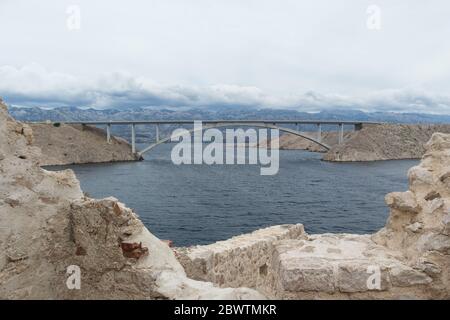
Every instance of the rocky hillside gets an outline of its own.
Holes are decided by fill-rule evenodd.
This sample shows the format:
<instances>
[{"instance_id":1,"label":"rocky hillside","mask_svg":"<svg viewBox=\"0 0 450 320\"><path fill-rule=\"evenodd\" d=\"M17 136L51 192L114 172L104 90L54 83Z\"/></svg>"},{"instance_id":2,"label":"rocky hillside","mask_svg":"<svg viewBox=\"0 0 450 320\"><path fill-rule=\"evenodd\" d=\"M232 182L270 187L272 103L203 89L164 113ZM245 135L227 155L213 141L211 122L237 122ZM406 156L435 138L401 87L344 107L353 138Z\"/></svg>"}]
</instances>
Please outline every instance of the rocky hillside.
<instances>
[{"instance_id":1,"label":"rocky hillside","mask_svg":"<svg viewBox=\"0 0 450 320\"><path fill-rule=\"evenodd\" d=\"M257 292L248 288L227 289L215 288L213 284L189 279L167 244L154 237L145 227L134 212L113 198L97 200L84 196L72 170L50 172L40 168L41 150L33 144L33 134L30 127L17 122L9 116L5 105L0 102L0 299L196 299L229 299L264 298ZM80 272L80 288L67 286L69 273L78 268Z\"/></svg>"},{"instance_id":2,"label":"rocky hillside","mask_svg":"<svg viewBox=\"0 0 450 320\"><path fill-rule=\"evenodd\" d=\"M101 129L89 126L75 125L67 125L63 124L56 126L49 124L30 124L33 133L34 139L33 145L40 148L42 152L41 159L41 165L58 165L105 162L126 161L138 160L137 156L132 154L131 145L124 139L112 136L109 144L106 139L106 132Z\"/></svg>"},{"instance_id":3,"label":"rocky hillside","mask_svg":"<svg viewBox=\"0 0 450 320\"><path fill-rule=\"evenodd\" d=\"M322 132L322 141L332 148L329 151L315 143L303 138L290 134L283 134L279 139L279 148L283 150L305 150L324 153L323 159L329 161L367 161L384 160L407 159L420 159L425 152L425 145L434 132L450 133L450 124L382 124L378 125L364 125L362 129L357 131L344 131L344 143L338 145L338 132L334 131ZM305 132L305 134L311 137L316 137L318 132ZM260 143L263 147L266 142Z\"/></svg>"},{"instance_id":4,"label":"rocky hillside","mask_svg":"<svg viewBox=\"0 0 450 320\"><path fill-rule=\"evenodd\" d=\"M292 134L287 133L280 136L279 139L279 150L307 150L313 152L326 152L327 150L323 147L311 141ZM333 146L338 144L338 132L334 131L325 131L327 132L322 132L321 136L322 142L329 146ZM351 138L354 133L353 131L345 131L344 135L344 139L347 140ZM317 138L317 132L303 132L306 136ZM268 142L263 141L259 144L264 147Z\"/></svg>"},{"instance_id":5,"label":"rocky hillside","mask_svg":"<svg viewBox=\"0 0 450 320\"><path fill-rule=\"evenodd\" d=\"M329 161L369 161L380 160L403 159L420 159L425 152L425 145L434 132L450 133L450 124L424 125L388 124L380 125L364 125L361 130L353 132L349 138L345 140L343 144L339 145L334 145L331 150L324 155L323 159Z\"/></svg>"},{"instance_id":6,"label":"rocky hillside","mask_svg":"<svg viewBox=\"0 0 450 320\"><path fill-rule=\"evenodd\" d=\"M386 196L386 202L391 211L386 226L374 235L330 234L307 235L301 225L272 227L209 245L177 249L179 259L191 277L216 283L221 286L248 286L257 289L271 298L284 299L450 299L450 135L435 133L425 147L426 152L420 165L409 170L409 190L405 192L394 192Z\"/></svg>"}]
</instances>

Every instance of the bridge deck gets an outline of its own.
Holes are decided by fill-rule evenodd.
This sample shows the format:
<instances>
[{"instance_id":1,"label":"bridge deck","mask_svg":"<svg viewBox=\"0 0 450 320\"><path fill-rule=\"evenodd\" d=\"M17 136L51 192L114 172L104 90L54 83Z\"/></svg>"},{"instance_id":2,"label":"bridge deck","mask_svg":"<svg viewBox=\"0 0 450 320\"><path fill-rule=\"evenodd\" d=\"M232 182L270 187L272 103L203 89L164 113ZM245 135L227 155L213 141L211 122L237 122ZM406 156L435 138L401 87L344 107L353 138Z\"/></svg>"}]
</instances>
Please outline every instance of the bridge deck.
<instances>
[{"instance_id":1,"label":"bridge deck","mask_svg":"<svg viewBox=\"0 0 450 320\"><path fill-rule=\"evenodd\" d=\"M322 142L322 125L336 125L339 127L338 132L338 143L341 144L344 140L344 125L353 125L356 130L360 130L363 124L379 124L378 122L358 121L328 120L304 120L300 119L292 120L257 120L253 119L249 120L242 119L236 120L219 120L202 120L202 125L206 125L205 129L209 127L217 127L215 128L234 126L250 126L277 129L281 131L296 135L311 141L329 150L331 148ZM135 125L154 125L156 128L156 142L137 154L141 155L154 147L170 139L170 137L161 140L159 126L166 124L194 124L197 120L123 120L121 121L64 121L58 122L54 121L50 123L79 124L84 125L106 125L106 138L109 144L111 137L111 125L131 125L131 135L132 153L136 154L136 134ZM301 132L298 127L302 124L310 124L317 125L317 137L312 137ZM280 126L283 124L292 124L297 126L297 130ZM49 123L48 120L44 122L30 122L33 123Z\"/></svg>"},{"instance_id":2,"label":"bridge deck","mask_svg":"<svg viewBox=\"0 0 450 320\"><path fill-rule=\"evenodd\" d=\"M273 124L324 124L337 125L341 124L346 125L373 124L380 124L380 122L362 121L353 121L331 120L275 120L277 119L269 120L223 120L220 119L216 120L130 120L108 121L51 121L51 123L79 124L94 125L105 125L109 124L116 125L145 124L191 124L195 121L201 121L205 124L214 124L221 123L225 124L228 123L232 124L241 123ZM39 121L37 122L28 122L31 123L48 123L44 121Z\"/></svg>"}]
</instances>

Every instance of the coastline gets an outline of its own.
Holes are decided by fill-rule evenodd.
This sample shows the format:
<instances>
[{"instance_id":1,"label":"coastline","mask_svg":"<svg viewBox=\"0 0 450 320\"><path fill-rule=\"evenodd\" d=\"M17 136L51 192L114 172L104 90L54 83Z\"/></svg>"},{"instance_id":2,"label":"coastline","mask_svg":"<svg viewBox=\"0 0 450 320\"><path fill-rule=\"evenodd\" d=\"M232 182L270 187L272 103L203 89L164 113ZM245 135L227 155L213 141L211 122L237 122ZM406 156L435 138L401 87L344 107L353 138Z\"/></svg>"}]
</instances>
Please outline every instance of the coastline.
<instances>
[{"instance_id":1,"label":"coastline","mask_svg":"<svg viewBox=\"0 0 450 320\"><path fill-rule=\"evenodd\" d=\"M363 125L361 129L356 131L345 131L343 143L338 144L338 134L335 132L322 132L322 140L330 146L331 150L326 150L314 143L298 137L288 134L282 135L279 142L280 150L304 150L323 153L323 160L333 162L364 162L394 160L421 159L426 151L425 145L430 140L433 133L437 132L446 133L450 133L450 124L370 124ZM310 136L314 136L315 132L307 132Z\"/></svg>"}]
</instances>

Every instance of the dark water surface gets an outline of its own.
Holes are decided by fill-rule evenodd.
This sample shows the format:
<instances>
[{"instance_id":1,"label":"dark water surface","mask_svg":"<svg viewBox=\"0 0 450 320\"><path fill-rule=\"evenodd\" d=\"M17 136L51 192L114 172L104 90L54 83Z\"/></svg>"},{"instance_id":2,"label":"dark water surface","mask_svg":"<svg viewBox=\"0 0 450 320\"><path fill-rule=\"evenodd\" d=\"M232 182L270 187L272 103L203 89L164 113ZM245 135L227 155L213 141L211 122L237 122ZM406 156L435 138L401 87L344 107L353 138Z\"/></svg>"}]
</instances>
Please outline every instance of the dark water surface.
<instances>
[{"instance_id":1,"label":"dark water surface","mask_svg":"<svg viewBox=\"0 0 450 320\"><path fill-rule=\"evenodd\" d=\"M173 165L170 158L172 145L166 144L153 149L142 162L64 166L74 170L84 191L97 198L113 196L135 210L151 232L162 239L172 239L177 246L210 243L271 225L291 223L304 223L307 233L340 232L366 233L375 231L384 225L389 211L384 203L384 196L389 192L407 190L407 170L419 162L414 160L355 163L332 163L321 161L321 154L299 151L280 151L280 170L276 176L261 176L257 165ZM50 167L54 171L62 167Z\"/></svg>"}]
</instances>

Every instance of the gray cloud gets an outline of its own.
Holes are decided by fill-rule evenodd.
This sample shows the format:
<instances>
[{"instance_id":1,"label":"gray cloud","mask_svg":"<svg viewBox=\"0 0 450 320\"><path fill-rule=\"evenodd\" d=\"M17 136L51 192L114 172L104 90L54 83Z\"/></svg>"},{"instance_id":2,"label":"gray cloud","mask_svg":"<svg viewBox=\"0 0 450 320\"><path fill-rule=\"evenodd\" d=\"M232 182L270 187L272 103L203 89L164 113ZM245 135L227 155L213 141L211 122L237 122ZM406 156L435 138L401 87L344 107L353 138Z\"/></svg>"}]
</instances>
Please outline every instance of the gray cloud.
<instances>
[{"instance_id":1,"label":"gray cloud","mask_svg":"<svg viewBox=\"0 0 450 320\"><path fill-rule=\"evenodd\" d=\"M0 94L12 103L26 105L77 105L101 108L108 107L153 105L188 106L240 105L245 106L299 108L312 111L331 107L420 112L449 113L450 71L450 41L446 41L450 27L450 1L435 0L431 3L421 0L346 0L338 1L324 0L308 1L286 0L194 0L134 0L130 3L118 0L67 0L55 1L1 0L0 5L0 39L2 46L0 57ZM381 9L381 30L374 31L367 28L367 7L374 3ZM67 29L67 7L74 4L80 7L81 29L73 32Z\"/></svg>"},{"instance_id":2,"label":"gray cloud","mask_svg":"<svg viewBox=\"0 0 450 320\"><path fill-rule=\"evenodd\" d=\"M34 64L19 68L4 66L0 67L0 93L9 104L20 105L49 107L64 106L71 106L101 108L147 106L194 107L233 106L264 108L286 108L307 111L318 111L332 108L351 109L370 111L419 112L441 114L450 114L450 96L438 95L412 89L384 90L358 96L352 96L337 94L327 94L311 91L287 95L271 95L256 87L231 85L197 86L165 86L159 85L145 78L139 78L121 73L105 74L96 78L86 78L48 71L40 65Z\"/></svg>"}]
</instances>

